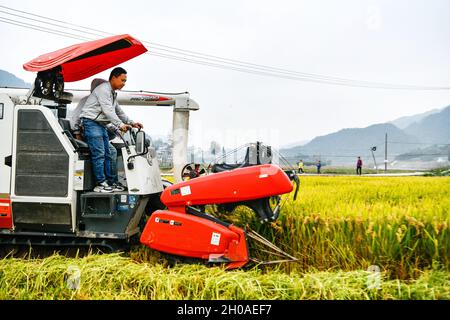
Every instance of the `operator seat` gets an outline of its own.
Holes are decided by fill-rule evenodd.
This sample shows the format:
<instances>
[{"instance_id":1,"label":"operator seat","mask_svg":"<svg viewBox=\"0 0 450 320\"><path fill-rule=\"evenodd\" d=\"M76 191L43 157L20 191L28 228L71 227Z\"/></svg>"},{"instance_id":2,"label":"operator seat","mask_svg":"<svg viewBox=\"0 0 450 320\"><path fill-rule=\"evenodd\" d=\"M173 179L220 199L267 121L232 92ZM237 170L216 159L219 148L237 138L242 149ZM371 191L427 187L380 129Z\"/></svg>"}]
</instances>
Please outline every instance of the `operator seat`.
<instances>
[{"instance_id":1,"label":"operator seat","mask_svg":"<svg viewBox=\"0 0 450 320\"><path fill-rule=\"evenodd\" d=\"M69 119L59 118L58 121L63 131L67 136L71 142L75 149L75 151L79 153L82 157L83 158L90 158L90 152L88 144L86 142L77 139L73 136Z\"/></svg>"}]
</instances>

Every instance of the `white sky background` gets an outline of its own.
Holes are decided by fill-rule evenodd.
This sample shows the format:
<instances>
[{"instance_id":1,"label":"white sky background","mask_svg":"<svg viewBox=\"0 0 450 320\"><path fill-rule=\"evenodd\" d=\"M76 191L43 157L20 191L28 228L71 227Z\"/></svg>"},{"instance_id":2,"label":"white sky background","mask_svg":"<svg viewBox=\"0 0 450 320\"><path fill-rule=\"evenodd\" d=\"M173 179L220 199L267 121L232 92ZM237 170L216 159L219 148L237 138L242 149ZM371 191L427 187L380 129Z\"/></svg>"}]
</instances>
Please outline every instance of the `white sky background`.
<instances>
[{"instance_id":1,"label":"white sky background","mask_svg":"<svg viewBox=\"0 0 450 320\"><path fill-rule=\"evenodd\" d=\"M116 1L36 1L0 0L1 5L116 34L128 33L138 39L217 56L297 71L352 79L395 84L450 87L450 0L379 0L241 1L237 0L217 1L198 0ZM421 91L356 88L282 79L219 69L144 54L121 65L128 71L128 82L124 89L169 92L189 91L192 98L200 104L200 111L191 112L189 145L208 147L212 139L231 148L257 139L277 147L323 135L348 127L362 127L450 105L450 91ZM1 48L0 68L32 83L36 74L23 70L22 65L35 57L82 41L72 39L10 25L0 22ZM142 121L149 135L167 134L171 131L172 113L169 108L139 107L123 107L133 120ZM92 78L83 81L66 84L66 88L88 88ZM94 77L108 77L110 70ZM152 45L145 46L152 52Z\"/></svg>"}]
</instances>

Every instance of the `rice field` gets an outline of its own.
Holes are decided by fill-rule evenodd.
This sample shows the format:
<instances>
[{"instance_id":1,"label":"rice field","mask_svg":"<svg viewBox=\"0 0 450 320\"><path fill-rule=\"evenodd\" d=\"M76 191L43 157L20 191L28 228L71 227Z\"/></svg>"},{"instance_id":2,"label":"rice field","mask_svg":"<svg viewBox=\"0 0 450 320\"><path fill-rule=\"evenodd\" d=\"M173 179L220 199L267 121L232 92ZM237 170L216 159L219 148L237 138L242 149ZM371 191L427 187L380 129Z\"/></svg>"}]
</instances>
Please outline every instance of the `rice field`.
<instances>
[{"instance_id":1,"label":"rice field","mask_svg":"<svg viewBox=\"0 0 450 320\"><path fill-rule=\"evenodd\" d=\"M6 256L0 260L0 299L172 299L176 300L221 299L282 299L286 300L309 299L450 299L450 177L368 177L340 176L332 177L300 176L301 186L298 198L294 203L291 195L285 196L281 213L277 221L268 225L261 225L250 211L240 207L231 215L220 217L241 225L248 225L290 254L299 258L299 262L267 266L250 265L244 269L227 271L223 268L192 264L170 265L164 257L146 247L136 246L128 254L92 254L71 258L56 254L41 259ZM252 252L253 256L263 260L276 258L262 252Z\"/></svg>"},{"instance_id":2,"label":"rice field","mask_svg":"<svg viewBox=\"0 0 450 320\"><path fill-rule=\"evenodd\" d=\"M264 233L268 238L303 259L300 268L304 270L311 266L323 270L335 269L344 270L366 269L371 265L377 265L391 276L402 279L406 279L417 276L423 268L431 266L433 262L441 264L448 269L450 264L450 179L442 177L347 177L305 177L302 181L302 188L296 203L289 201L285 204L283 212L275 226Z\"/></svg>"}]
</instances>

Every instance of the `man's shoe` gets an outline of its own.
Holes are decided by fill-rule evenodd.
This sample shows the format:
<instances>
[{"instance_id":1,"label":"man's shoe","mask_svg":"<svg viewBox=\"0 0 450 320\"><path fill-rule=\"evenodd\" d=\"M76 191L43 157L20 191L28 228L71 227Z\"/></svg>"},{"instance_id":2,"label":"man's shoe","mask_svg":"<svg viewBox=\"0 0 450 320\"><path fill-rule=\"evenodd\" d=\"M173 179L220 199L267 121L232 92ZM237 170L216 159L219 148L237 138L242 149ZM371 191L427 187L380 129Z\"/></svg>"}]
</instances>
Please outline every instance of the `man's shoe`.
<instances>
[{"instance_id":1,"label":"man's shoe","mask_svg":"<svg viewBox=\"0 0 450 320\"><path fill-rule=\"evenodd\" d=\"M111 186L110 187L106 181L102 181L104 182L98 184L94 189L93 191L96 192L106 193L110 193L113 192L113 188Z\"/></svg>"},{"instance_id":2,"label":"man's shoe","mask_svg":"<svg viewBox=\"0 0 450 320\"><path fill-rule=\"evenodd\" d=\"M119 182L114 182L116 183L113 183L111 187L112 187L114 193L115 192L121 192L126 190L126 187L124 186Z\"/></svg>"}]
</instances>

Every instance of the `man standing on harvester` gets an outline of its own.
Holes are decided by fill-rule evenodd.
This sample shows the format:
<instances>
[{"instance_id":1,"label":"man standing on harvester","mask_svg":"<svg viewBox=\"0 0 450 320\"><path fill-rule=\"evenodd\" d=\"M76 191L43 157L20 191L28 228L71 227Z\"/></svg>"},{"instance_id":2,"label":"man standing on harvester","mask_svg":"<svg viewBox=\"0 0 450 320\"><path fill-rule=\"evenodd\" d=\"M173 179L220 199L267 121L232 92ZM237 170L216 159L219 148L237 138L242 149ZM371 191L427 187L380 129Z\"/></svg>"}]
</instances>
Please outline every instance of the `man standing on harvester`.
<instances>
[{"instance_id":1,"label":"man standing on harvester","mask_svg":"<svg viewBox=\"0 0 450 320\"><path fill-rule=\"evenodd\" d=\"M127 78L127 73L125 69L118 67L112 70L108 81L98 86L87 99L80 115L84 129L85 138L91 153L91 159L96 183L95 192L112 192L116 190L111 172L111 157L109 149L109 140L106 125L111 124L125 133L130 127L143 128L142 123L132 121L124 112L117 102L117 95L116 90L121 90L125 85Z\"/></svg>"}]
</instances>

